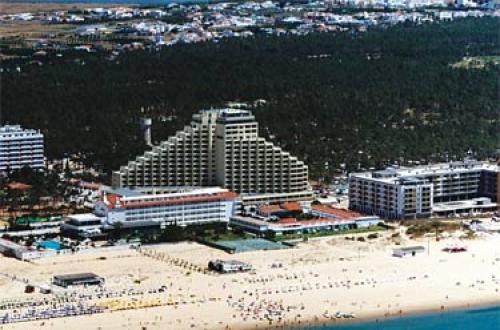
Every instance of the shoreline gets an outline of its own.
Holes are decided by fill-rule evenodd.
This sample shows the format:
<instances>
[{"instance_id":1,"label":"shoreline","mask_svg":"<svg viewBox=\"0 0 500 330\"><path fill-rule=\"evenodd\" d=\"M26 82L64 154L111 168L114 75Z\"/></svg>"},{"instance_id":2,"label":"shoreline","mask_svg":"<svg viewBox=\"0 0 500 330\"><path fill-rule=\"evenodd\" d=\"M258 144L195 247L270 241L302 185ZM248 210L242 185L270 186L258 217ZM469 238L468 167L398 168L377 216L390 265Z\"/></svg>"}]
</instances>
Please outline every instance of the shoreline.
<instances>
[{"instance_id":1,"label":"shoreline","mask_svg":"<svg viewBox=\"0 0 500 330\"><path fill-rule=\"evenodd\" d=\"M500 307L500 299L498 300L491 300L470 304L456 303L452 303L447 307L436 306L416 307L401 313L397 312L381 314L377 312L370 312L360 316L357 316L353 319L336 319L314 320L309 321L307 320L292 324L271 326L269 327L246 327L242 328L238 327L238 329L247 330L255 329L260 330L286 329L293 330L305 327L329 326L351 324L370 322L375 322L398 318L402 318L421 315L430 314L447 313L457 311L475 309L479 309L491 307Z\"/></svg>"},{"instance_id":2,"label":"shoreline","mask_svg":"<svg viewBox=\"0 0 500 330\"><path fill-rule=\"evenodd\" d=\"M107 279L104 288L92 288L54 289L56 294L65 294L70 300L62 305L73 305L72 301L93 302L111 309L102 313L5 324L0 327L5 330L41 329L45 324L55 329L70 328L77 330L105 330L146 327L151 330L176 329L201 329L205 330L232 329L297 329L301 327L330 326L390 320L428 313L441 313L499 305L500 280L498 273L500 262L500 248L496 236L467 242L469 253L449 254L441 250L451 241L430 242L430 253L411 258L394 258L391 254L391 233L386 233L370 244L333 237L301 243L295 249L247 252L235 256L238 260L252 264L256 273L241 273L225 275L209 275L191 271L168 258L155 258L133 251L113 251L90 254L51 257L29 264L1 257L7 274L24 274L14 282L8 277L0 277L1 299L25 299L23 277L35 284L47 283L54 275L66 273L69 268L74 272L93 272ZM158 256L171 256L194 265L203 265L208 260L229 258L225 252L192 242L158 245L149 248ZM337 311L356 314L354 319L334 318ZM155 299L161 299L166 305L143 308L139 306L148 304ZM35 299L53 298L36 293ZM156 291L161 284L166 291ZM143 293L129 295L130 290ZM410 244L423 244L420 240ZM133 302L135 307L125 308Z\"/></svg>"},{"instance_id":3,"label":"shoreline","mask_svg":"<svg viewBox=\"0 0 500 330\"><path fill-rule=\"evenodd\" d=\"M403 313L395 312L381 314L378 312L370 312L366 313L353 319L344 319L304 320L297 322L284 322L283 324L269 325L253 325L238 323L226 326L225 329L230 330L274 330L278 329L293 330L303 328L342 325L382 321L393 319L430 314L437 314L474 309L479 309L493 307L500 307L500 300L485 300L473 304L453 303L443 309L439 306L414 307ZM77 318L77 319L95 316L102 316L108 314L120 313L120 311L113 312L105 312L101 314L87 315L82 315L71 317L45 319L46 322L57 320L72 319ZM17 326L28 325L35 326L35 323L43 320L38 320L9 324ZM132 309L135 311L142 311L146 313L148 310L158 308L157 306L152 308L146 308ZM0 324L0 328L7 327L8 330L8 324ZM98 329L107 329L104 327L98 327ZM33 329L33 327L28 328Z\"/></svg>"}]
</instances>

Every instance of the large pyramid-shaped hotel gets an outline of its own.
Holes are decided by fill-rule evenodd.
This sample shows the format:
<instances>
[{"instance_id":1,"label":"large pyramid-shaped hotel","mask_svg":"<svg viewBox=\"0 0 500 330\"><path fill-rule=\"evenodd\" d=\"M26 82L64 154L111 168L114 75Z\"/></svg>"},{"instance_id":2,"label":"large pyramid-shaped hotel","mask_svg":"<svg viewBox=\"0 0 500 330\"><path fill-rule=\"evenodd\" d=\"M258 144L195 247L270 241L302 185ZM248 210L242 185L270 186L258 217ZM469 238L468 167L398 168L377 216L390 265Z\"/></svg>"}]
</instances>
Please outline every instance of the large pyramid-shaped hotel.
<instances>
[{"instance_id":1,"label":"large pyramid-shaped hotel","mask_svg":"<svg viewBox=\"0 0 500 330\"><path fill-rule=\"evenodd\" d=\"M308 181L308 168L303 162L258 135L258 124L250 111L235 109L218 109L214 110L203 110L193 116L191 124L161 143L113 173L113 184L114 188L176 187L199 186L220 186L243 195L253 195L258 194L286 196L292 199L310 196Z\"/></svg>"}]
</instances>

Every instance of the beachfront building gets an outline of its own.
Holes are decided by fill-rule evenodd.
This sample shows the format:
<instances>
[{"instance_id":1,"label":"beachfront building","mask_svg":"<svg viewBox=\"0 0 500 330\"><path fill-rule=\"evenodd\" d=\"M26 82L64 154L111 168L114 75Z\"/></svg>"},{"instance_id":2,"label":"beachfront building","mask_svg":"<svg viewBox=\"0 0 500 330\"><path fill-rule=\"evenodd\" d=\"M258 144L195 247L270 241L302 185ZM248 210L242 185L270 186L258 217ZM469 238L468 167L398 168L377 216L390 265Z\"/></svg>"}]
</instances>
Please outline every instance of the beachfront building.
<instances>
[{"instance_id":1,"label":"beachfront building","mask_svg":"<svg viewBox=\"0 0 500 330\"><path fill-rule=\"evenodd\" d=\"M78 273L76 274L70 274L58 275L54 276L52 282L56 285L66 288L70 286L83 286L96 285L100 285L104 284L104 278L101 277L93 273Z\"/></svg>"},{"instance_id":2,"label":"beachfront building","mask_svg":"<svg viewBox=\"0 0 500 330\"><path fill-rule=\"evenodd\" d=\"M251 271L252 267L250 264L236 260L223 260L218 259L208 262L208 269L216 271L220 273L229 273L244 272Z\"/></svg>"},{"instance_id":3,"label":"beachfront building","mask_svg":"<svg viewBox=\"0 0 500 330\"><path fill-rule=\"evenodd\" d=\"M22 168L26 166L38 170L44 169L44 138L40 131L29 129L24 129L17 125L7 125L0 127L0 172L8 172L8 171Z\"/></svg>"},{"instance_id":4,"label":"beachfront building","mask_svg":"<svg viewBox=\"0 0 500 330\"><path fill-rule=\"evenodd\" d=\"M65 234L70 236L89 237L95 237L101 235L102 219L91 213L86 213L84 214L74 214L63 217L63 222L61 225L61 231Z\"/></svg>"},{"instance_id":5,"label":"beachfront building","mask_svg":"<svg viewBox=\"0 0 500 330\"><path fill-rule=\"evenodd\" d=\"M161 143L113 173L113 188L132 187L199 186L219 186L246 196L266 195L266 199L285 200L308 199L313 197L308 185L308 168L303 162L258 135L258 124L250 111L234 109L214 109L202 111L194 115L191 124Z\"/></svg>"},{"instance_id":6,"label":"beachfront building","mask_svg":"<svg viewBox=\"0 0 500 330\"><path fill-rule=\"evenodd\" d=\"M407 247L400 247L393 249L393 256L398 257L406 257L410 256L415 257L417 254L425 252L425 248L422 246L411 246Z\"/></svg>"},{"instance_id":7,"label":"beachfront building","mask_svg":"<svg viewBox=\"0 0 500 330\"><path fill-rule=\"evenodd\" d=\"M499 198L499 187L500 178L498 165L468 160L467 161L414 167L410 168L389 168L379 171L350 174L349 180L349 209L394 219L409 218L421 218L430 217L436 209L441 213L484 211L491 211L496 209ZM473 203L467 203L463 201L476 201Z\"/></svg>"},{"instance_id":8,"label":"beachfront building","mask_svg":"<svg viewBox=\"0 0 500 330\"><path fill-rule=\"evenodd\" d=\"M284 217L293 215L297 213L302 213L303 209L301 205L297 202L285 202L280 204L270 204L260 205L256 210L259 215L266 217Z\"/></svg>"},{"instance_id":9,"label":"beachfront building","mask_svg":"<svg viewBox=\"0 0 500 330\"><path fill-rule=\"evenodd\" d=\"M276 235L322 231L341 231L356 228L356 222L353 220L330 219L322 218L307 220L298 220L294 218L283 218L276 221L270 221L270 219L263 217L234 215L228 224L233 228L235 228L261 236L263 236L270 232L274 233Z\"/></svg>"},{"instance_id":10,"label":"beachfront building","mask_svg":"<svg viewBox=\"0 0 500 330\"><path fill-rule=\"evenodd\" d=\"M107 191L103 193L102 200L95 204L95 216L102 218L102 224L105 229L115 228L118 223L123 228L154 226L177 225L182 226L215 222L228 222L237 207L237 194L221 188L203 188L172 193L158 194L146 194L142 192L125 188Z\"/></svg>"},{"instance_id":11,"label":"beachfront building","mask_svg":"<svg viewBox=\"0 0 500 330\"><path fill-rule=\"evenodd\" d=\"M319 204L315 204L300 210L303 216L297 213L298 218L291 216L279 217L277 220L276 217L284 214L278 210L288 209L285 205L268 205L260 208L257 215L248 216L240 215L235 215L231 217L230 226L236 228L259 235L264 235L271 232L277 235L295 233L302 233L324 231L339 231L360 228L367 228L377 226L381 222L379 216L366 216L357 212L335 208L327 205ZM293 205L288 205L294 212L298 212L297 208Z\"/></svg>"},{"instance_id":12,"label":"beachfront building","mask_svg":"<svg viewBox=\"0 0 500 330\"><path fill-rule=\"evenodd\" d=\"M11 256L23 261L27 260L28 261L35 259L41 258L43 254L42 252L14 242L0 237L0 253L1 253L7 256Z\"/></svg>"},{"instance_id":13,"label":"beachfront building","mask_svg":"<svg viewBox=\"0 0 500 330\"><path fill-rule=\"evenodd\" d=\"M367 216L357 212L333 207L323 204L312 204L311 207L305 210L307 213L320 218L338 220L355 222L356 228L366 228L378 225L382 220L377 216Z\"/></svg>"}]
</instances>

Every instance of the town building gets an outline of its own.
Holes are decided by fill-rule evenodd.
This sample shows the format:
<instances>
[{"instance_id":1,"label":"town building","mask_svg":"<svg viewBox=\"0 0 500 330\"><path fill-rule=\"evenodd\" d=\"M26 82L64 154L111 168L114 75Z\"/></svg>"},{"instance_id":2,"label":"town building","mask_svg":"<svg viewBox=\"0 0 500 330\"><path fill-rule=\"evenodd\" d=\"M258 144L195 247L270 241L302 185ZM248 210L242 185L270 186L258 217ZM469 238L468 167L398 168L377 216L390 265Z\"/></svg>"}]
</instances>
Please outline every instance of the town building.
<instances>
[{"instance_id":1,"label":"town building","mask_svg":"<svg viewBox=\"0 0 500 330\"><path fill-rule=\"evenodd\" d=\"M0 172L8 172L8 171L22 168L26 166L39 170L44 169L44 137L40 132L32 129L24 129L17 125L8 125L0 127Z\"/></svg>"},{"instance_id":2,"label":"town building","mask_svg":"<svg viewBox=\"0 0 500 330\"><path fill-rule=\"evenodd\" d=\"M252 198L260 198L254 196L267 195L266 200L271 199L278 201L313 198L308 185L308 168L303 162L258 135L258 123L250 111L235 109L213 109L199 112L193 116L191 124L161 143L113 173L113 188L132 187L201 186L219 186Z\"/></svg>"},{"instance_id":3,"label":"town building","mask_svg":"<svg viewBox=\"0 0 500 330\"><path fill-rule=\"evenodd\" d=\"M353 210L378 215L382 217L395 219L410 218L421 218L430 217L437 209L441 215L459 212L490 211L496 209L499 198L499 187L500 178L498 165L469 160L461 162L456 162L406 168L389 168L379 171L350 174L349 180L349 208ZM463 201L474 201L469 203Z\"/></svg>"},{"instance_id":4,"label":"town building","mask_svg":"<svg viewBox=\"0 0 500 330\"><path fill-rule=\"evenodd\" d=\"M72 188L72 195L67 199L71 202L75 202L77 205L81 205L87 208L94 208L96 203L99 199L103 191L111 187L95 182L87 182L82 180L76 179L71 179L67 181Z\"/></svg>"},{"instance_id":5,"label":"town building","mask_svg":"<svg viewBox=\"0 0 500 330\"><path fill-rule=\"evenodd\" d=\"M237 207L237 194L221 188L203 188L173 193L159 194L146 194L137 190L123 189L111 190L103 193L102 200L96 203L95 215L101 218L104 229L115 228L119 223L122 228L175 225L182 226L215 222L227 222L234 213Z\"/></svg>"}]
</instances>

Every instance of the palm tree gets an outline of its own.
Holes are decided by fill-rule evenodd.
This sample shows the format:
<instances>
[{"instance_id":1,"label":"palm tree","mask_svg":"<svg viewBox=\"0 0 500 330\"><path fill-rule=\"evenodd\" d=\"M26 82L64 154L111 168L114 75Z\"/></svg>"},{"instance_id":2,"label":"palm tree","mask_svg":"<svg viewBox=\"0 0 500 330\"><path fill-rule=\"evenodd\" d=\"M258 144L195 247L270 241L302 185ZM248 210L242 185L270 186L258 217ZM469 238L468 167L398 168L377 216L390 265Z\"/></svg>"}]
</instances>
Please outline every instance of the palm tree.
<instances>
[{"instance_id":1,"label":"palm tree","mask_svg":"<svg viewBox=\"0 0 500 330\"><path fill-rule=\"evenodd\" d=\"M434 228L435 232L435 235L436 241L439 241L439 228L441 227L441 223L439 221L433 220L431 223L431 227Z\"/></svg>"}]
</instances>

